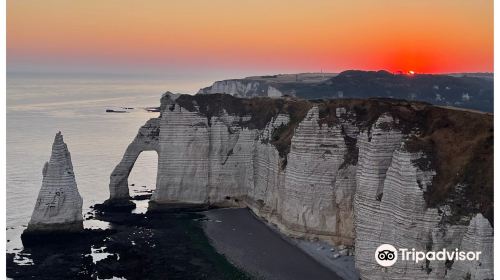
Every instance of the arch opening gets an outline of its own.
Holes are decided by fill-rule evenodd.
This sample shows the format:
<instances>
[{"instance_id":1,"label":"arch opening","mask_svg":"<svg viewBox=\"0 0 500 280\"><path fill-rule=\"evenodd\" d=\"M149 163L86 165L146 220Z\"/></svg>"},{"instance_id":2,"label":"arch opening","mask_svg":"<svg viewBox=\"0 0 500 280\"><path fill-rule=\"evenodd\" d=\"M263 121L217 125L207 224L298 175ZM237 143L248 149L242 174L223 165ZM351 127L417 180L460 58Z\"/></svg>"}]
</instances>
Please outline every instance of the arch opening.
<instances>
[{"instance_id":1,"label":"arch opening","mask_svg":"<svg viewBox=\"0 0 500 280\"><path fill-rule=\"evenodd\" d=\"M130 200L135 203L136 207L133 211L133 213L145 213L147 210L149 202L153 193L156 189L157 183L158 155L156 151L145 151L141 152L133 165L128 177Z\"/></svg>"}]
</instances>

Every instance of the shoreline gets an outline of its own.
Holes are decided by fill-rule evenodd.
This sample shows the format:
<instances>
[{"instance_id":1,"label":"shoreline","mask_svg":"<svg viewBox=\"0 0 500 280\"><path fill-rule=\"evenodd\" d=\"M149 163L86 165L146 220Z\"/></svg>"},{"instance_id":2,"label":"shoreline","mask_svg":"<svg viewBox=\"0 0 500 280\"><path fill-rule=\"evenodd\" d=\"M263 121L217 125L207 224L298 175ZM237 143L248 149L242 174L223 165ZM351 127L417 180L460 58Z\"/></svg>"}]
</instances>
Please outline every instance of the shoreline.
<instances>
[{"instance_id":1,"label":"shoreline","mask_svg":"<svg viewBox=\"0 0 500 280\"><path fill-rule=\"evenodd\" d=\"M19 248L13 252L7 252L7 277L14 279L30 279L34 278L47 279L133 279L195 279L251 279L248 275L234 266L211 246L203 231L200 220L204 217L201 213L188 210L171 212L148 212L141 208L134 211L110 212L97 210L95 206L91 218L86 219L96 226L109 224L108 229L86 229L85 238L75 238L71 240L58 240L57 235L50 240L46 240Z\"/></svg>"},{"instance_id":2,"label":"shoreline","mask_svg":"<svg viewBox=\"0 0 500 280\"><path fill-rule=\"evenodd\" d=\"M356 268L353 254L345 255L339 254L340 251L345 250L345 247L336 247L322 240L309 240L300 238L296 238L288 236L280 230L278 226L260 217L250 209L249 210L251 215L260 221L276 233L284 240L295 246L307 254L322 265L332 271L345 280L356 280L360 279L359 273ZM337 257L334 255L338 254Z\"/></svg>"},{"instance_id":3,"label":"shoreline","mask_svg":"<svg viewBox=\"0 0 500 280\"><path fill-rule=\"evenodd\" d=\"M65 242L76 248L69 250L61 246L56 246L58 250L51 248L29 247L7 252L9 275L16 279L21 279L43 275L39 264L44 262L45 270L52 271L51 275L65 275L58 266L62 263L87 277L93 275L131 278L136 279L137 264L147 265L155 277L173 275L160 272L160 266L145 263L145 259L151 260L151 256L142 256L139 261L129 254L131 250L135 252L151 250L154 246L156 252L150 253L162 258L171 252L170 246L177 247L167 237L180 230L188 235L186 240L178 242L195 250L201 250L205 255L203 263L219 266L215 270L224 275L228 272L239 279L322 279L360 279L354 267L354 260L352 256L342 256L332 260L331 246L321 241L308 241L287 236L274 225L259 217L248 208L217 208L205 210L185 209L170 211L149 211L150 190L134 190L133 202L138 206L131 211L109 212L100 210L99 204L93 205L90 211L84 214L84 224L91 237L86 241L73 243ZM184 251L185 259L193 258L197 259L199 252L191 256ZM177 263L174 270L187 265L180 261L173 261ZM161 223L167 223L180 229L172 230ZM99 238L97 232L104 229L106 233ZM243 239L233 239L244 232ZM206 230L211 224L216 231ZM60 257L68 257L70 261L62 261ZM60 256L51 259L52 253ZM224 227L235 222L234 227ZM236 251L234 240L240 249ZM172 273L172 269L168 269L168 273Z\"/></svg>"},{"instance_id":4,"label":"shoreline","mask_svg":"<svg viewBox=\"0 0 500 280\"><path fill-rule=\"evenodd\" d=\"M343 256L332 260L335 265L331 266L331 262L326 261L328 254L315 254L314 250L307 250L307 248L317 248L314 246L325 246L319 242L293 239L283 234L275 227L258 217L249 208L222 208L202 212L207 218L203 223L203 229L214 248L221 254L225 255L231 263L253 275L261 276L266 279L359 279L359 275L354 270L354 257ZM320 250L325 253L330 250Z\"/></svg>"}]
</instances>

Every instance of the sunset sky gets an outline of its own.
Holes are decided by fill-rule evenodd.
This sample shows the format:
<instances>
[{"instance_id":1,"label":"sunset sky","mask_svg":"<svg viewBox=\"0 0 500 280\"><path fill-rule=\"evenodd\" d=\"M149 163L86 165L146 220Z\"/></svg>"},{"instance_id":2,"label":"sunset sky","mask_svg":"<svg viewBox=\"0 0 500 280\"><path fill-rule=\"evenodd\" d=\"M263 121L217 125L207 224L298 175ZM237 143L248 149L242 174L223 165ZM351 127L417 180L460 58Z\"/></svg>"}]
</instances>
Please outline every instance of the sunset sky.
<instances>
[{"instance_id":1,"label":"sunset sky","mask_svg":"<svg viewBox=\"0 0 500 280\"><path fill-rule=\"evenodd\" d=\"M286 1L268 0L239 1L229 0L191 0L175 1L153 0L140 1L120 0L92 0L78 1L56 0L7 0L7 71L93 71L97 72L136 71L183 73L222 72L231 73L278 73L326 71L331 72L354 69L427 72L431 73L454 72L493 72L493 0L290 0Z\"/></svg>"}]
</instances>

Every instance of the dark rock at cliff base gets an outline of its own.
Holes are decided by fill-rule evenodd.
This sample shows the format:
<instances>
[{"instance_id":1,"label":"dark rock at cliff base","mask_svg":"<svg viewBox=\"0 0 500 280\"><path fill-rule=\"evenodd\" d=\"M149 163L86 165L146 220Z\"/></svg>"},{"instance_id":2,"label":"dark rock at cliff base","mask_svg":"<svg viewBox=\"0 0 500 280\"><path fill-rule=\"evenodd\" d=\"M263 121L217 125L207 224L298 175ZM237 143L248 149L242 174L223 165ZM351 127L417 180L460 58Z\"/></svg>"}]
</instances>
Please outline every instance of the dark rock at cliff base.
<instances>
[{"instance_id":1,"label":"dark rock at cliff base","mask_svg":"<svg viewBox=\"0 0 500 280\"><path fill-rule=\"evenodd\" d=\"M216 207L211 205L202 203L199 204L195 203L157 203L153 201L150 201L148 207L148 212L151 213L172 213L182 211L196 212L203 211L211 209Z\"/></svg>"},{"instance_id":2,"label":"dark rock at cliff base","mask_svg":"<svg viewBox=\"0 0 500 280\"><path fill-rule=\"evenodd\" d=\"M136 208L136 204L128 199L108 199L103 203L94 205L94 209L99 211L110 212L127 212L132 210Z\"/></svg>"},{"instance_id":3,"label":"dark rock at cliff base","mask_svg":"<svg viewBox=\"0 0 500 280\"><path fill-rule=\"evenodd\" d=\"M47 244L61 244L66 243L70 245L75 242L79 243L82 242L90 242L95 239L101 238L114 232L114 230L90 229L86 229L82 231L76 232L69 232L62 229L60 230L49 231L43 232L23 232L21 237L24 247L40 247L47 246Z\"/></svg>"},{"instance_id":4,"label":"dark rock at cliff base","mask_svg":"<svg viewBox=\"0 0 500 280\"><path fill-rule=\"evenodd\" d=\"M148 194L142 194L133 196L132 199L135 200L146 200L150 199L152 195L151 193L146 193Z\"/></svg>"},{"instance_id":5,"label":"dark rock at cliff base","mask_svg":"<svg viewBox=\"0 0 500 280\"><path fill-rule=\"evenodd\" d=\"M199 220L203 216L199 214L183 212L170 213L138 214L123 212L99 212L95 214L102 221L110 222L113 230L99 231L86 231L78 236L79 238L53 243L47 246L26 247L17 254L7 254L7 277L17 279L109 279L114 277L130 279L250 279L247 275L232 265L212 248L201 227ZM19 264L19 258L29 259L29 264Z\"/></svg>"}]
</instances>

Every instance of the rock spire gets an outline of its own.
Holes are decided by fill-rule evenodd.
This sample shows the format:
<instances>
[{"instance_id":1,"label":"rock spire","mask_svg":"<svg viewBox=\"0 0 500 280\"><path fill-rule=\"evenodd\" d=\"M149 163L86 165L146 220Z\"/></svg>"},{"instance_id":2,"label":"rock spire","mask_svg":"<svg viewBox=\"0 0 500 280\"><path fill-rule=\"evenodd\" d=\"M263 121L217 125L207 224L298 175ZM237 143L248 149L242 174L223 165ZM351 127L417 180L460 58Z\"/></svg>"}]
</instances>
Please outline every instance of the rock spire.
<instances>
[{"instance_id":1,"label":"rock spire","mask_svg":"<svg viewBox=\"0 0 500 280\"><path fill-rule=\"evenodd\" d=\"M43 179L41 188L29 223L26 232L51 232L56 231L75 232L83 230L82 204L82 198L78 191L69 150L63 139L61 132L57 132L52 147L52 153L49 162L46 162L43 168Z\"/></svg>"}]
</instances>

